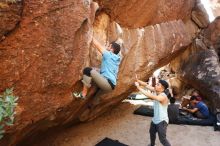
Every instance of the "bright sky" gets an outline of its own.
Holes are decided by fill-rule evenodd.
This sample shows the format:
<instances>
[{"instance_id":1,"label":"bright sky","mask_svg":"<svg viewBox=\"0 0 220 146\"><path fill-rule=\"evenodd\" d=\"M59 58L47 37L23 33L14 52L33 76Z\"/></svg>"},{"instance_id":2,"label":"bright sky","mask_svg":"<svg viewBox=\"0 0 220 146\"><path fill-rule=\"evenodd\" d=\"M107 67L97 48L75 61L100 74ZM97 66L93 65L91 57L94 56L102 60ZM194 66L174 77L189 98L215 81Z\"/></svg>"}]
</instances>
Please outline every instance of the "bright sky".
<instances>
[{"instance_id":1,"label":"bright sky","mask_svg":"<svg viewBox=\"0 0 220 146\"><path fill-rule=\"evenodd\" d=\"M209 0L201 0L201 2L204 6L209 16L209 19L211 23L215 18L211 9L211 5Z\"/></svg>"}]
</instances>

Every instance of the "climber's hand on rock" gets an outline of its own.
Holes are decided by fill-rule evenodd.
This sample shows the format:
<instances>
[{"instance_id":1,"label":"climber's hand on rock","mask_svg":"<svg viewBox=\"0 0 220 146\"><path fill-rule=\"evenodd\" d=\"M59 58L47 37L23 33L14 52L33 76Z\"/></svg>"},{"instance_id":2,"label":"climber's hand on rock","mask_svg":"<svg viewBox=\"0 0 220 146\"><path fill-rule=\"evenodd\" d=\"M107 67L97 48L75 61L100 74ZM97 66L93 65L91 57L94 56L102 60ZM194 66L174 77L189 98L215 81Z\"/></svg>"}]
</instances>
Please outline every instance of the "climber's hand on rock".
<instances>
[{"instance_id":1,"label":"climber's hand on rock","mask_svg":"<svg viewBox=\"0 0 220 146\"><path fill-rule=\"evenodd\" d=\"M135 86L138 87L140 86L138 82L135 82Z\"/></svg>"}]
</instances>

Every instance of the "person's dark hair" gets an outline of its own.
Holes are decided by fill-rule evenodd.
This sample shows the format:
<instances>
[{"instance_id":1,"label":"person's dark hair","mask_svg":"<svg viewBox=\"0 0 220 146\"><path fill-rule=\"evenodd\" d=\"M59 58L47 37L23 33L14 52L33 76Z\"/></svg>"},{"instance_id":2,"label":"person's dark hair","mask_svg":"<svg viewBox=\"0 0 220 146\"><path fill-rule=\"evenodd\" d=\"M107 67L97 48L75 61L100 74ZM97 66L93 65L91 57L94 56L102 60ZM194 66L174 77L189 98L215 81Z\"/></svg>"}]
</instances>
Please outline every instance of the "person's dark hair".
<instances>
[{"instance_id":1,"label":"person's dark hair","mask_svg":"<svg viewBox=\"0 0 220 146\"><path fill-rule=\"evenodd\" d=\"M170 103L175 103L176 99L173 97L170 98Z\"/></svg>"},{"instance_id":2,"label":"person's dark hair","mask_svg":"<svg viewBox=\"0 0 220 146\"><path fill-rule=\"evenodd\" d=\"M197 97L195 96L191 96L190 101L195 100L197 100Z\"/></svg>"},{"instance_id":3,"label":"person's dark hair","mask_svg":"<svg viewBox=\"0 0 220 146\"><path fill-rule=\"evenodd\" d=\"M114 54L118 54L120 51L120 45L114 42L111 42L111 47L115 50L113 52Z\"/></svg>"},{"instance_id":4,"label":"person's dark hair","mask_svg":"<svg viewBox=\"0 0 220 146\"><path fill-rule=\"evenodd\" d=\"M195 95L195 93L199 95L199 91L195 90L193 90L191 94L194 95Z\"/></svg>"},{"instance_id":5,"label":"person's dark hair","mask_svg":"<svg viewBox=\"0 0 220 146\"><path fill-rule=\"evenodd\" d=\"M165 91L169 86L169 84L164 80L159 80L159 82L164 88Z\"/></svg>"},{"instance_id":6,"label":"person's dark hair","mask_svg":"<svg viewBox=\"0 0 220 146\"><path fill-rule=\"evenodd\" d=\"M171 95L169 89L165 89L164 92L167 96L168 98L169 99L173 97Z\"/></svg>"}]
</instances>

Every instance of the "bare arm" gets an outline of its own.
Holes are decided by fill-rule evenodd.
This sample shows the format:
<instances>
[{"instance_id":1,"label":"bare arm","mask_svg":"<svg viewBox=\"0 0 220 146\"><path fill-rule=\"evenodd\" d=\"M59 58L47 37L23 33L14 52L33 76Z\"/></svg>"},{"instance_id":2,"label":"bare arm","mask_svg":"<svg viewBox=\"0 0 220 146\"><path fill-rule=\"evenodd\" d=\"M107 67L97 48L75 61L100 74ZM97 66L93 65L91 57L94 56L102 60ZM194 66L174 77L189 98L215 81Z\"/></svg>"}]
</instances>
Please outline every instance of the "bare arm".
<instances>
[{"instance_id":1,"label":"bare arm","mask_svg":"<svg viewBox=\"0 0 220 146\"><path fill-rule=\"evenodd\" d=\"M151 93L150 93L139 86L137 86L138 90L142 92L143 94L152 99L155 100L159 101L161 104L165 104L167 102L167 98L164 96L158 96Z\"/></svg>"},{"instance_id":2,"label":"bare arm","mask_svg":"<svg viewBox=\"0 0 220 146\"><path fill-rule=\"evenodd\" d=\"M155 91L154 87L151 86L147 84L147 83L137 79L137 82L141 85L146 87L147 88L152 91Z\"/></svg>"},{"instance_id":3,"label":"bare arm","mask_svg":"<svg viewBox=\"0 0 220 146\"><path fill-rule=\"evenodd\" d=\"M94 37L93 38L92 42L94 47L95 47L102 55L105 49Z\"/></svg>"},{"instance_id":4,"label":"bare arm","mask_svg":"<svg viewBox=\"0 0 220 146\"><path fill-rule=\"evenodd\" d=\"M191 109L183 108L185 110L191 113L194 113L198 111L198 108Z\"/></svg>"}]
</instances>

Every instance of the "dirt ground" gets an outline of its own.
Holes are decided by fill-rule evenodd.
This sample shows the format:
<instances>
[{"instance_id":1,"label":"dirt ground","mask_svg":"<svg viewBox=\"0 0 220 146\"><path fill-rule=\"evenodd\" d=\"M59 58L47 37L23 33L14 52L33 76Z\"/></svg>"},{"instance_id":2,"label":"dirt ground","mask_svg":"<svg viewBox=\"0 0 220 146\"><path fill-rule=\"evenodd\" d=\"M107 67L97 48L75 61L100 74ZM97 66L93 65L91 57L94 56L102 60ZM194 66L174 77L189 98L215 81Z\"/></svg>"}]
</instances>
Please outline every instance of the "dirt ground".
<instances>
[{"instance_id":1,"label":"dirt ground","mask_svg":"<svg viewBox=\"0 0 220 146\"><path fill-rule=\"evenodd\" d=\"M79 125L69 128L57 133L55 133L34 144L34 146L93 146L106 137L119 141L130 146L145 146L150 143L148 130L149 130L151 119L151 117L146 117L133 114L133 111L141 105L133 105L127 102L123 102L116 108L93 121L87 123L83 123ZM171 123L168 127L167 136L172 146L220 146L220 132L215 132L212 127L193 126L185 125L171 125ZM156 142L157 146L162 146L159 141L158 136Z\"/></svg>"}]
</instances>

